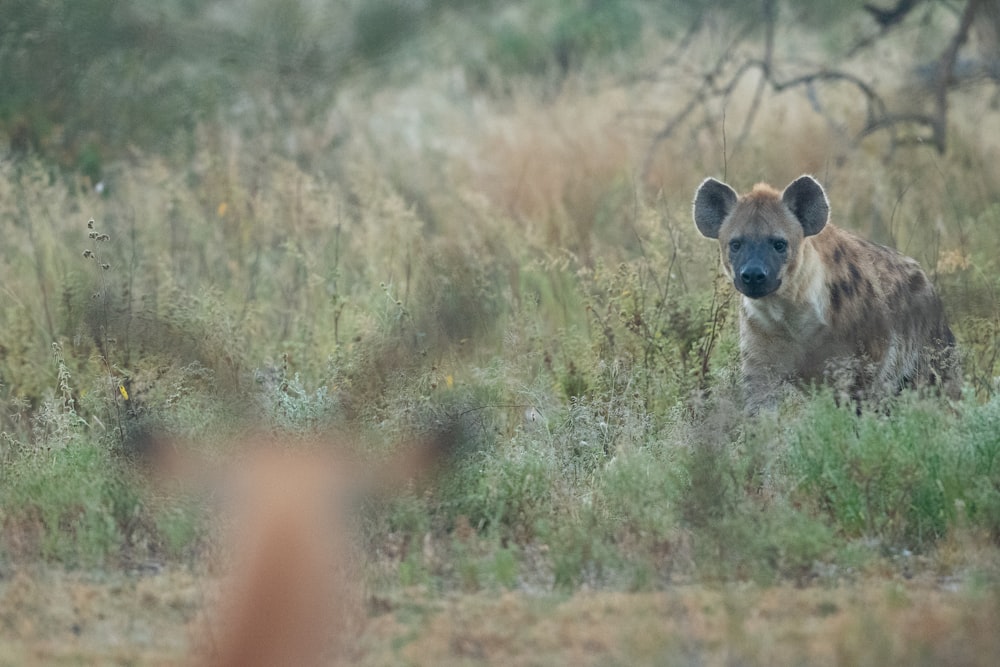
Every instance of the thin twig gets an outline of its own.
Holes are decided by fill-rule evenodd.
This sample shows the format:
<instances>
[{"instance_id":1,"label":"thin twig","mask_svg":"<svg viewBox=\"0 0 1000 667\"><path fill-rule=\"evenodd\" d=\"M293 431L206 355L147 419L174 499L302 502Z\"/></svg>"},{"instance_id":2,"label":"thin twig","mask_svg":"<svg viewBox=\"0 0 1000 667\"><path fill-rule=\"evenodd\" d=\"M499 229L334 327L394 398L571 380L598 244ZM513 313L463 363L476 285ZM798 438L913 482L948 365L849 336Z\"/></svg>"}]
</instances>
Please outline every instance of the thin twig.
<instances>
[{"instance_id":1,"label":"thin twig","mask_svg":"<svg viewBox=\"0 0 1000 667\"><path fill-rule=\"evenodd\" d=\"M745 26L717 60L713 68L706 73L699 88L685 106L668 121L654 136L645 158L642 170L643 180L647 180L652 167L653 160L661 143L670 137L678 126L702 103L707 92L711 91L715 80L727 66L735 50L750 34L754 26L752 22L745 25Z\"/></svg>"},{"instance_id":2,"label":"thin twig","mask_svg":"<svg viewBox=\"0 0 1000 667\"><path fill-rule=\"evenodd\" d=\"M772 79L772 65L775 33L776 13L775 0L763 0L763 13L765 25L765 35L764 56L760 64L762 75L758 82L752 101L740 132L737 137L734 147L734 154L741 148L748 136L760 107L763 98L763 94L768 84Z\"/></svg>"}]
</instances>

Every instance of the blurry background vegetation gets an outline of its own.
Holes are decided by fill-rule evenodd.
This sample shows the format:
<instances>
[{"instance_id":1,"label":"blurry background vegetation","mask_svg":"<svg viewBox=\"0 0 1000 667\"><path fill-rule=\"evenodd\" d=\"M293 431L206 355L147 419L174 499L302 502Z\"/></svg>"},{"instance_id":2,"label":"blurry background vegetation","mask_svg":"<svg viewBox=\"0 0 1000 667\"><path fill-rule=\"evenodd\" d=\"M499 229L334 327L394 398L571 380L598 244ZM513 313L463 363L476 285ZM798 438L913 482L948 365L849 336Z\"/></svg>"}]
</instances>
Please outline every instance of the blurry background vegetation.
<instances>
[{"instance_id":1,"label":"blurry background vegetation","mask_svg":"<svg viewBox=\"0 0 1000 667\"><path fill-rule=\"evenodd\" d=\"M194 558L203 546L196 512L137 491L128 443L133 425L151 416L179 433L208 441L252 413L267 428L306 432L345 424L375 442L392 443L431 416L460 419L465 429L462 458L435 494L405 496L367 515L365 535L377 587L433 582L443 588L653 587L676 580L810 580L851 576L874 561L910 569L912 553L936 554L933 567L955 573L988 566L954 546L972 541L993 550L1000 536L1000 303L1000 118L998 10L994 2L902 1L881 11L860 2L385 0L0 0L0 263L0 562L42 558L68 565ZM780 187L806 171L828 186L835 222L918 257L940 287L964 352L967 401L955 408L906 396L892 415L855 416L824 395L792 397L776 417L744 424L734 397L735 301L717 274L717 249L694 231L688 206L696 184L711 174L744 189L761 179Z\"/></svg>"}]
</instances>

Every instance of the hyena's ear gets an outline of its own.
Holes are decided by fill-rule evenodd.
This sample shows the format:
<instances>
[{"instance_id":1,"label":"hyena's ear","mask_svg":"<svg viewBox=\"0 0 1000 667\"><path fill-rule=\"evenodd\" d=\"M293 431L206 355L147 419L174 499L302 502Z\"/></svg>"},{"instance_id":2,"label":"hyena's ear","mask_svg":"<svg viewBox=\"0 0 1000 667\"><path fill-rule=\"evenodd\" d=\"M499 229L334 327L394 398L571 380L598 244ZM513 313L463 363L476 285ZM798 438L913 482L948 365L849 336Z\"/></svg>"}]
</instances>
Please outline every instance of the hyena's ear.
<instances>
[{"instance_id":1,"label":"hyena's ear","mask_svg":"<svg viewBox=\"0 0 1000 667\"><path fill-rule=\"evenodd\" d=\"M829 203L826 195L821 185L811 176L803 175L788 185L782 194L782 201L799 221L803 228L805 237L817 234L826 226L829 215Z\"/></svg>"},{"instance_id":2,"label":"hyena's ear","mask_svg":"<svg viewBox=\"0 0 1000 667\"><path fill-rule=\"evenodd\" d=\"M713 178L706 178L697 189L693 205L693 213L694 221L701 234L708 238L717 239L721 225L737 203L738 195L731 187Z\"/></svg>"}]
</instances>

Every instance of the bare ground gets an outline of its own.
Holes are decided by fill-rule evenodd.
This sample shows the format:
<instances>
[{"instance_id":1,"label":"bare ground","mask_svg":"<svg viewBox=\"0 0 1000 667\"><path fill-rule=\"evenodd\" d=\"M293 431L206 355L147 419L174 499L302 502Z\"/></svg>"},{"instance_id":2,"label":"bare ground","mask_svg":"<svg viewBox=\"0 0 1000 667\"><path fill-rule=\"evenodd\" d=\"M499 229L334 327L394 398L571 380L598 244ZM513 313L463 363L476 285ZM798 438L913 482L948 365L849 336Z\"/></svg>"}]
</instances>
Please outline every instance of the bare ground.
<instances>
[{"instance_id":1,"label":"bare ground","mask_svg":"<svg viewBox=\"0 0 1000 667\"><path fill-rule=\"evenodd\" d=\"M708 665L993 665L1000 654L1000 596L994 586L950 582L930 577L873 576L857 582L829 587L759 586L750 584L682 585L650 593L596 592L538 596L509 590L438 596L420 588L400 590L390 596L371 596L341 655L343 663L367 665ZM211 579L182 568L126 573L69 572L57 569L25 568L4 572L0 584L0 665L152 665L185 664L195 637L205 630L202 612L214 586Z\"/></svg>"}]
</instances>

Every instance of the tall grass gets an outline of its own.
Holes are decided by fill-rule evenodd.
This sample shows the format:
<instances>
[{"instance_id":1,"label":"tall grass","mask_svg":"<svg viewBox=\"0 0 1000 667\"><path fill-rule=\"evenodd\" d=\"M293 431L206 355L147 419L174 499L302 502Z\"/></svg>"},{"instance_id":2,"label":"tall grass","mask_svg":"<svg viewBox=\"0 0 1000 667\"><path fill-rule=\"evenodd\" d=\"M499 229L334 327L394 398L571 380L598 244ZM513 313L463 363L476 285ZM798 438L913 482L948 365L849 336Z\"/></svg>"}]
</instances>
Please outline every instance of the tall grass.
<instances>
[{"instance_id":1,"label":"tall grass","mask_svg":"<svg viewBox=\"0 0 1000 667\"><path fill-rule=\"evenodd\" d=\"M433 490L411 490L367 508L361 520L373 578L386 587L420 584L455 589L608 587L639 590L689 580L836 581L881 558L893 568L906 553L932 558L965 539L995 543L1000 532L997 450L997 206L996 134L979 130L996 119L974 94L957 93L950 153L888 152L878 138L850 145L803 94L765 95L753 130L738 148L726 144L741 109L708 109L682 126L641 172L650 137L699 84L682 75L667 80L655 70L669 53L681 74L719 50L718 39L706 34L678 56L670 40L635 23L652 9L614 2L602 10L615 29L603 34L577 2L533 26L516 10L496 17L510 29L489 45L509 58L551 62L541 85L501 57L503 90L430 50L441 36L376 21L389 2L353 13L361 32L354 54L378 62L378 70L337 70L341 92L323 114L305 113L290 128L259 120L193 119L188 146L160 153L145 148L100 166L104 187L31 156L0 162L1 267L5 276L0 303L0 440L3 557L83 564L191 556L202 534L196 513L138 493L128 437L134 424L154 423L212 446L218 433L254 425L291 434L337 428L359 434L374 456L428 416L460 422L465 436L454 466ZM954 407L903 396L887 413L856 415L822 393L793 395L774 416L745 422L735 396L735 301L718 276L716 250L695 232L689 210L692 189L706 175L726 176L742 188L762 179L781 186L802 172L814 172L829 188L835 221L919 257L939 284L966 356L966 401ZM277 71L309 75L326 58L313 24L295 12L269 37ZM445 3L431 3L449 29L473 32L479 23ZM948 551L937 563L956 572L975 564ZM833 106L851 108L850 92L832 90ZM395 49L426 58L418 72ZM302 32L308 39L291 51L281 45Z\"/></svg>"}]
</instances>

